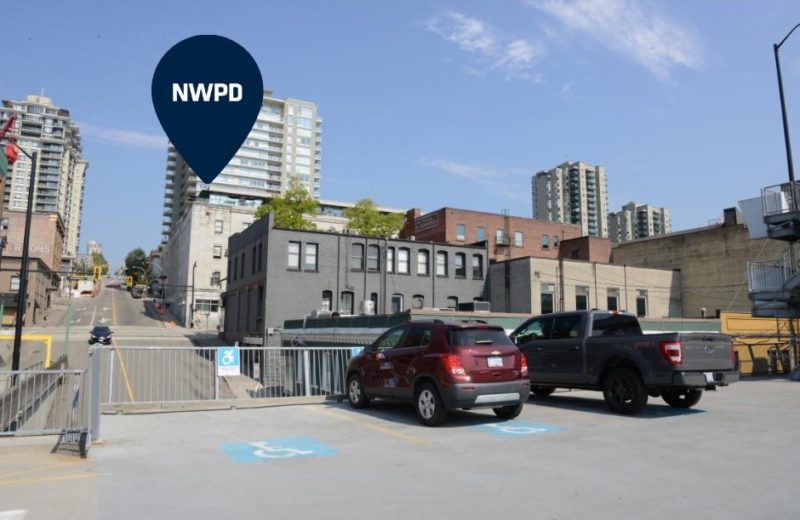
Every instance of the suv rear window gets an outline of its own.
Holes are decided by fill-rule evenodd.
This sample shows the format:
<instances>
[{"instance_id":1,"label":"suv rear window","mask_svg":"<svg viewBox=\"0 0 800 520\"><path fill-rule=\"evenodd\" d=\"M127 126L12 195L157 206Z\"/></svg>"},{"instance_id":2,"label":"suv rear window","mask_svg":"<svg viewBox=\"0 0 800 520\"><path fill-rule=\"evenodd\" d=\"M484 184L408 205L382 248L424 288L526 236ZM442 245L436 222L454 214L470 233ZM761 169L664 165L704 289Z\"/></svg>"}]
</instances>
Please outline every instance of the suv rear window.
<instances>
[{"instance_id":1,"label":"suv rear window","mask_svg":"<svg viewBox=\"0 0 800 520\"><path fill-rule=\"evenodd\" d=\"M633 316L620 314L611 314L600 313L593 315L592 336L619 336L642 335L642 331L637 319Z\"/></svg>"},{"instance_id":2,"label":"suv rear window","mask_svg":"<svg viewBox=\"0 0 800 520\"><path fill-rule=\"evenodd\" d=\"M512 346L514 345L506 334L504 330L491 328L459 328L448 330L448 337L449 343L453 346L478 345L484 344L491 345L507 345Z\"/></svg>"}]
</instances>

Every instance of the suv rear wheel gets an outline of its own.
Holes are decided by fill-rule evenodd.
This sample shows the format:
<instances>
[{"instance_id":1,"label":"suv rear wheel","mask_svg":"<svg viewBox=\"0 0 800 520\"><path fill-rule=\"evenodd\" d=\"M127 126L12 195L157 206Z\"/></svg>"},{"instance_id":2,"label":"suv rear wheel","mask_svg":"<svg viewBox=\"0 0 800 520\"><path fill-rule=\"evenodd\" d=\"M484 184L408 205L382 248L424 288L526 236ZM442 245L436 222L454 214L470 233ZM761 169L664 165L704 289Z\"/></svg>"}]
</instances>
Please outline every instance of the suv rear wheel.
<instances>
[{"instance_id":1,"label":"suv rear wheel","mask_svg":"<svg viewBox=\"0 0 800 520\"><path fill-rule=\"evenodd\" d=\"M415 394L415 407L418 418L425 426L436 426L445 422L448 412L435 386L430 383L422 383Z\"/></svg>"},{"instance_id":2,"label":"suv rear wheel","mask_svg":"<svg viewBox=\"0 0 800 520\"><path fill-rule=\"evenodd\" d=\"M356 374L353 374L348 378L347 389L348 400L353 408L364 408L368 406L369 400L364 391L363 385L360 376Z\"/></svg>"},{"instance_id":3,"label":"suv rear wheel","mask_svg":"<svg viewBox=\"0 0 800 520\"><path fill-rule=\"evenodd\" d=\"M605 401L608 406L613 412L626 415L630 415L635 414L643 410L647 403L648 398L648 394L643 382L637 373L627 368L617 368L611 370L605 377L603 381L603 392Z\"/></svg>"},{"instance_id":4,"label":"suv rear wheel","mask_svg":"<svg viewBox=\"0 0 800 520\"><path fill-rule=\"evenodd\" d=\"M523 408L523 403L518 403L520 404L493 408L493 410L497 417L508 420L513 419L520 415Z\"/></svg>"},{"instance_id":5,"label":"suv rear wheel","mask_svg":"<svg viewBox=\"0 0 800 520\"><path fill-rule=\"evenodd\" d=\"M542 397L551 395L555 390L555 386L535 385L531 386L531 391L534 395Z\"/></svg>"}]
</instances>

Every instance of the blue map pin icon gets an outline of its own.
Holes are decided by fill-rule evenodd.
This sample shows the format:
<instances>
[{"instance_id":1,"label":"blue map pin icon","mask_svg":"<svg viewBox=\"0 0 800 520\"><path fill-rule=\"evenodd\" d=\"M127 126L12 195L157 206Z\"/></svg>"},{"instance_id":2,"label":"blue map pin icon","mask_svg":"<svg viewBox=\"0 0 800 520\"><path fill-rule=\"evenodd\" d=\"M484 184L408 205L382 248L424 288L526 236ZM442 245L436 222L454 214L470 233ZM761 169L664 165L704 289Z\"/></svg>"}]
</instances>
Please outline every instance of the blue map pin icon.
<instances>
[{"instance_id":1,"label":"blue map pin icon","mask_svg":"<svg viewBox=\"0 0 800 520\"><path fill-rule=\"evenodd\" d=\"M258 65L246 49L230 39L216 35L199 35L182 40L166 52L155 69L151 87L152 100L158 118L170 141L186 162L204 183L211 183L229 162L251 131L262 105L263 95L263 81Z\"/></svg>"}]
</instances>

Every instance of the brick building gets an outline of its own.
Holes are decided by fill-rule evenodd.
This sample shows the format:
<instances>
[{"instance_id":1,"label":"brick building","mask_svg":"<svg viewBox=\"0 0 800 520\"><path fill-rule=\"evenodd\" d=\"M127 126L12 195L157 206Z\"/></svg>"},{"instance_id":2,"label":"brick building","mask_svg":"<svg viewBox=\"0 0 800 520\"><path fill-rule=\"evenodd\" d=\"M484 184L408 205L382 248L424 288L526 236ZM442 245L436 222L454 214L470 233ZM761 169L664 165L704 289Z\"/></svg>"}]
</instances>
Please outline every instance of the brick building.
<instances>
[{"instance_id":1,"label":"brick building","mask_svg":"<svg viewBox=\"0 0 800 520\"><path fill-rule=\"evenodd\" d=\"M484 212L465 210L445 207L432 212L423 214L418 208L407 211L404 225L400 233L400 238L416 240L422 242L430 241L452 244L470 244L487 242L488 252L491 261L505 260L533 256L541 258L557 258L561 241L581 237L581 229L579 225L550 222L536 219Z\"/></svg>"}]
</instances>

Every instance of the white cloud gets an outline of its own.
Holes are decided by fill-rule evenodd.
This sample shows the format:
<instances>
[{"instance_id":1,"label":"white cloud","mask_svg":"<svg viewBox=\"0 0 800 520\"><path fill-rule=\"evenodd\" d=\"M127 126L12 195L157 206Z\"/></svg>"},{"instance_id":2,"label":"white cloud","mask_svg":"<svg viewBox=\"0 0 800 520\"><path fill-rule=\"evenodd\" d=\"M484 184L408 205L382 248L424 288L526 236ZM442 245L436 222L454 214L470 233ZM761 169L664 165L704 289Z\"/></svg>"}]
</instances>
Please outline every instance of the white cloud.
<instances>
[{"instance_id":1,"label":"white cloud","mask_svg":"<svg viewBox=\"0 0 800 520\"><path fill-rule=\"evenodd\" d=\"M426 28L448 41L455 44L462 50L477 55L480 67L466 66L469 74L482 76L491 71L497 71L504 74L507 79L523 79L541 82L541 74L533 74L529 72L544 53L539 45L521 38L510 39L501 35L498 31L479 19L450 10L426 23Z\"/></svg>"},{"instance_id":2,"label":"white cloud","mask_svg":"<svg viewBox=\"0 0 800 520\"><path fill-rule=\"evenodd\" d=\"M697 70L702 64L702 50L698 39L690 28L684 27L657 12L645 12L642 5L631 0L529 0L529 4L554 16L566 27L572 31L584 33L613 50L644 66L660 80L668 80L672 69L679 66Z\"/></svg>"},{"instance_id":3,"label":"white cloud","mask_svg":"<svg viewBox=\"0 0 800 520\"><path fill-rule=\"evenodd\" d=\"M488 179L503 175L494 169L483 166L463 164L444 159L432 159L434 160L425 161L434 166L447 173L461 177L474 180Z\"/></svg>"},{"instance_id":4,"label":"white cloud","mask_svg":"<svg viewBox=\"0 0 800 520\"><path fill-rule=\"evenodd\" d=\"M166 150L168 142L164 135L157 135L121 129L97 127L88 123L83 122L78 124L79 129L82 136L92 138L102 142L113 144L121 144L131 146Z\"/></svg>"},{"instance_id":5,"label":"white cloud","mask_svg":"<svg viewBox=\"0 0 800 520\"><path fill-rule=\"evenodd\" d=\"M489 166L460 163L445 159L423 159L424 163L433 166L446 173L470 180L481 186L482 188L509 200L530 200L530 192L517 189L520 183L519 178L520 174L529 175L526 170L518 168L506 171L502 171Z\"/></svg>"}]
</instances>

